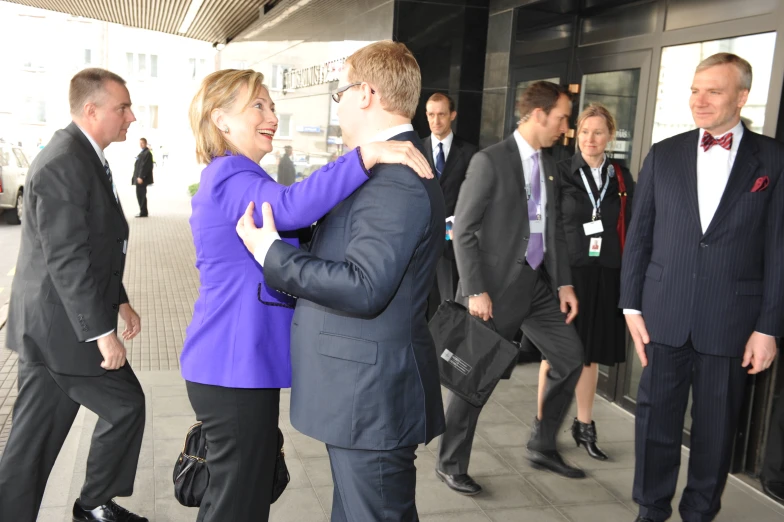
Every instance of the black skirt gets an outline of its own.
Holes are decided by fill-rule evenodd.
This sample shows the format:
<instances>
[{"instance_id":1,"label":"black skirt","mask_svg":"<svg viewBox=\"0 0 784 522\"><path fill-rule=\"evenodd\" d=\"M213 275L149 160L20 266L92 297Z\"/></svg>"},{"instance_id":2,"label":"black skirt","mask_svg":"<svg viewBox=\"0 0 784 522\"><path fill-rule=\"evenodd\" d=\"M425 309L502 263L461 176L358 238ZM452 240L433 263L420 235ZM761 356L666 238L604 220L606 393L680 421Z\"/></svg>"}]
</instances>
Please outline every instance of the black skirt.
<instances>
[{"instance_id":1,"label":"black skirt","mask_svg":"<svg viewBox=\"0 0 784 522\"><path fill-rule=\"evenodd\" d=\"M575 320L575 326L585 348L584 364L597 363L612 366L625 361L625 331L626 325L622 310L618 308L620 292L620 269L597 266L572 267L572 275L574 287L579 303L579 312Z\"/></svg>"}]
</instances>

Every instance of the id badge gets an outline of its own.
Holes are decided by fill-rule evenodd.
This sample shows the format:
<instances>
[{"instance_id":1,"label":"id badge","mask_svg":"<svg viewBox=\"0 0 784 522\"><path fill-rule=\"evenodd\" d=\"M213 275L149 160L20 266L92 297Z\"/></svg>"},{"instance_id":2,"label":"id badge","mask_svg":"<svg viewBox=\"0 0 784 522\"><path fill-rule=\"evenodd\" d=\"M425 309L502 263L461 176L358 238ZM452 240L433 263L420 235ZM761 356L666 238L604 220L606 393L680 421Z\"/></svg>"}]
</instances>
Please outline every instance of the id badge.
<instances>
[{"instance_id":1,"label":"id badge","mask_svg":"<svg viewBox=\"0 0 784 522\"><path fill-rule=\"evenodd\" d=\"M589 257L599 257L601 250L602 238L598 237L590 238L589 249Z\"/></svg>"},{"instance_id":2,"label":"id badge","mask_svg":"<svg viewBox=\"0 0 784 522\"><path fill-rule=\"evenodd\" d=\"M544 233L543 221L541 220L535 220L529 222L529 229L530 233L537 233L541 234Z\"/></svg>"},{"instance_id":3,"label":"id badge","mask_svg":"<svg viewBox=\"0 0 784 522\"><path fill-rule=\"evenodd\" d=\"M598 220L585 223L583 225L586 236L590 236L604 232L603 231L603 225L601 220Z\"/></svg>"}]
</instances>

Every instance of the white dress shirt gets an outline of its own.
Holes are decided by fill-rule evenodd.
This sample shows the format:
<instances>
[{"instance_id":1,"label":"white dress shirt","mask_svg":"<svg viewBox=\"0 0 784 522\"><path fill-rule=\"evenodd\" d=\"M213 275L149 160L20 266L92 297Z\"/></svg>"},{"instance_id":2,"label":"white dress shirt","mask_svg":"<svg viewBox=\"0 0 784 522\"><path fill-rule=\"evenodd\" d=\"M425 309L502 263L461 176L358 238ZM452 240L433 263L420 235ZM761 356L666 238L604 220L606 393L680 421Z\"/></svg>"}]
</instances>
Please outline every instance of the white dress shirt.
<instances>
[{"instance_id":1,"label":"white dress shirt","mask_svg":"<svg viewBox=\"0 0 784 522\"><path fill-rule=\"evenodd\" d=\"M526 186L531 186L531 175L533 167L533 158L534 154L538 154L541 183L541 193L540 198L541 216L543 231L546 231L546 210L547 194L545 182L546 178L541 155L541 150L535 150L522 136L516 129L513 134L519 150L522 162ZM543 232L543 251L546 252L546 232Z\"/></svg>"},{"instance_id":2,"label":"white dress shirt","mask_svg":"<svg viewBox=\"0 0 784 522\"><path fill-rule=\"evenodd\" d=\"M77 125L79 129L85 136L91 144L97 155L102 165L106 165L106 161L103 150L100 147L86 131ZM116 331L113 329L103 334L86 340L85 342L91 342L107 336ZM116 190L113 184L112 188L115 194L115 197L117 197Z\"/></svg>"},{"instance_id":3,"label":"white dress shirt","mask_svg":"<svg viewBox=\"0 0 784 522\"><path fill-rule=\"evenodd\" d=\"M729 130L733 135L731 149L727 150L715 143L707 152L702 147L702 139L706 131L700 128L697 155L697 167L698 202L701 227L704 234L715 214L727 184L731 170L735 160L744 130L742 123L739 121L736 126ZM624 314L641 314L641 311L633 309L623 309ZM713 137L719 139L727 133Z\"/></svg>"},{"instance_id":4,"label":"white dress shirt","mask_svg":"<svg viewBox=\"0 0 784 522\"><path fill-rule=\"evenodd\" d=\"M590 169L595 182L598 189L601 190L603 184L602 179L601 172L606 162L606 154L602 163L598 168L594 168L589 166ZM621 175L618 172L617 175Z\"/></svg>"},{"instance_id":5,"label":"white dress shirt","mask_svg":"<svg viewBox=\"0 0 784 522\"><path fill-rule=\"evenodd\" d=\"M414 132L413 124L403 124L383 130L376 134L370 141L371 142L387 141L393 137L405 132ZM254 255L255 260L263 267L266 256L274 241L280 240L279 234L275 233L266 238L258 247Z\"/></svg>"},{"instance_id":6,"label":"white dress shirt","mask_svg":"<svg viewBox=\"0 0 784 522\"><path fill-rule=\"evenodd\" d=\"M699 134L697 158L697 176L699 211L702 231L705 232L714 216L727 184L744 130L741 121L728 132L733 133L731 149L727 150L717 144L711 147L708 151L704 151L701 145L705 130L701 129ZM720 136L713 136L717 139L721 138L724 134Z\"/></svg>"},{"instance_id":7,"label":"white dress shirt","mask_svg":"<svg viewBox=\"0 0 784 522\"><path fill-rule=\"evenodd\" d=\"M450 134L442 141L438 141L435 135L431 135L431 141L433 156L434 164L438 154L438 146L441 142L445 163L448 158L454 138L454 133L450 131Z\"/></svg>"}]
</instances>

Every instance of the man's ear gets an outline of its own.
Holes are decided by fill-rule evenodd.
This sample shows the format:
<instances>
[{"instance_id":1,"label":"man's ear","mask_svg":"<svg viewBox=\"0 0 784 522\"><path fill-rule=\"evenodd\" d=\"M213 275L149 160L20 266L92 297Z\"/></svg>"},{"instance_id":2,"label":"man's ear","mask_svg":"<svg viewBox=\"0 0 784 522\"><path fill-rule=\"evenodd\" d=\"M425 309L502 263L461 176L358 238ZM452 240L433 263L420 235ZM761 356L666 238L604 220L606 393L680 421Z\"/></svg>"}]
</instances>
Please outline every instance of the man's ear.
<instances>
[{"instance_id":1,"label":"man's ear","mask_svg":"<svg viewBox=\"0 0 784 522\"><path fill-rule=\"evenodd\" d=\"M454 122L457 116L457 111L452 111L450 115L450 122Z\"/></svg>"}]
</instances>

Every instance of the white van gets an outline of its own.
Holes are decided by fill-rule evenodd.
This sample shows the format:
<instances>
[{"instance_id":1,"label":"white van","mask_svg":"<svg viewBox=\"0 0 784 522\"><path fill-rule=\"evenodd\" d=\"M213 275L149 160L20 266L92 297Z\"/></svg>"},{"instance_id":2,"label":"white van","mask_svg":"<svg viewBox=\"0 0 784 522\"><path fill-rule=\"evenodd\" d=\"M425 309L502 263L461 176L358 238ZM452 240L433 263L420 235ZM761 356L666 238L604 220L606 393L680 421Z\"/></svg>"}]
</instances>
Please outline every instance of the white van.
<instances>
[{"instance_id":1,"label":"white van","mask_svg":"<svg viewBox=\"0 0 784 522\"><path fill-rule=\"evenodd\" d=\"M21 148L0 141L0 208L7 224L16 225L21 223L23 207L23 192L25 180L29 166L28 162Z\"/></svg>"}]
</instances>

